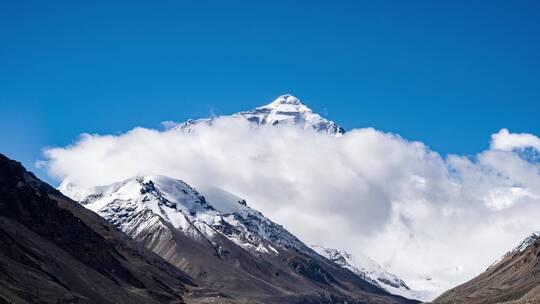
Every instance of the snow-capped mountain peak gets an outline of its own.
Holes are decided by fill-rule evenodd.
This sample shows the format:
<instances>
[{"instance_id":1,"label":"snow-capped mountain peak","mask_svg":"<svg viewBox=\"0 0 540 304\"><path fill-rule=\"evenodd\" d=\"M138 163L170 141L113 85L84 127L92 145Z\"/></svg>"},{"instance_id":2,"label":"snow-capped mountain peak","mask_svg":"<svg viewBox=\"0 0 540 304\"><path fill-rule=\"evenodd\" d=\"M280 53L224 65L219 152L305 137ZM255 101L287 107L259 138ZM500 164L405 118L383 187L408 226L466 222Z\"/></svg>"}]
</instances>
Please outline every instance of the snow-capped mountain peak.
<instances>
[{"instance_id":1,"label":"snow-capped mountain peak","mask_svg":"<svg viewBox=\"0 0 540 304\"><path fill-rule=\"evenodd\" d=\"M255 109L236 113L230 116L237 118L242 118L258 126L268 125L271 126L296 126L305 129L312 129L318 132L330 134L339 136L345 133L344 129L336 123L325 118L314 112L296 97L290 94L286 94L278 97L273 101L263 106L257 107ZM171 128L181 131L191 133L196 125L202 123L211 125L214 118L203 118L205 119L191 120L177 124Z\"/></svg>"},{"instance_id":2,"label":"snow-capped mountain peak","mask_svg":"<svg viewBox=\"0 0 540 304\"><path fill-rule=\"evenodd\" d=\"M326 119L314 112L304 104L296 97L289 94L285 94L280 96L272 102L264 106L258 107L252 110L233 114L233 117L242 117L257 125L266 125L277 126L281 125L298 126L307 129L313 129L319 132L331 134L340 135L346 131L334 122Z\"/></svg>"},{"instance_id":3,"label":"snow-capped mountain peak","mask_svg":"<svg viewBox=\"0 0 540 304\"><path fill-rule=\"evenodd\" d=\"M74 199L87 208L97 213L131 236L137 235L143 231L147 231L154 225L169 225L195 239L211 243L217 234L222 235L248 251L259 253L276 253L279 247L304 250L308 247L283 228L265 217L259 212L249 207L246 201L226 191L216 187L203 187L204 195L183 181L165 176L159 175L139 176L108 185L84 189L68 182L62 183L59 189L62 193Z\"/></svg>"},{"instance_id":4,"label":"snow-capped mountain peak","mask_svg":"<svg viewBox=\"0 0 540 304\"><path fill-rule=\"evenodd\" d=\"M206 199L190 186L182 181L160 175L153 176L139 176L105 186L100 186L83 190L72 183L62 183L58 190L71 197L76 198L83 205L92 210L97 211L104 205L113 200L127 200L137 198L143 203L154 201L158 207L164 205L170 208L181 211L185 211L191 214L199 212L203 210L211 210L214 208L206 203Z\"/></svg>"},{"instance_id":5,"label":"snow-capped mountain peak","mask_svg":"<svg viewBox=\"0 0 540 304\"><path fill-rule=\"evenodd\" d=\"M258 107L261 108L277 108L281 106L286 105L300 107L304 107L308 109L298 98L290 94L285 94L276 98L275 100L268 104L264 106Z\"/></svg>"}]
</instances>

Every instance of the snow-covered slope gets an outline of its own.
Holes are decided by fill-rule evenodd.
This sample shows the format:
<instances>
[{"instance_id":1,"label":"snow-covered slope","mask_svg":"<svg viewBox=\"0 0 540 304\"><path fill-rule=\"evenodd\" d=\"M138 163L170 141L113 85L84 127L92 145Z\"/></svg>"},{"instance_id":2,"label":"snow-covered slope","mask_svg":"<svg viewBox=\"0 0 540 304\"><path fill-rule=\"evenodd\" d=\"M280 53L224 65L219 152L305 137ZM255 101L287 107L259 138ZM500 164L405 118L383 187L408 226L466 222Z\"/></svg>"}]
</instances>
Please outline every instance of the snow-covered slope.
<instances>
[{"instance_id":1,"label":"snow-covered slope","mask_svg":"<svg viewBox=\"0 0 540 304\"><path fill-rule=\"evenodd\" d=\"M354 256L345 251L328 248L318 245L312 245L311 247L319 254L334 262L342 267L350 270L354 273L375 285L380 287L393 294L400 295L411 299L424 300L425 296L421 293L410 289L404 281L394 274L390 273L369 257L364 255L356 255Z\"/></svg>"},{"instance_id":2,"label":"snow-covered slope","mask_svg":"<svg viewBox=\"0 0 540 304\"><path fill-rule=\"evenodd\" d=\"M245 119L253 123L258 126L264 125L281 126L279 125L298 126L305 129L313 129L317 131L336 135L340 135L345 132L343 128L334 122L326 119L314 112L304 104L296 97L289 94L284 94L272 102L264 106L258 107L252 110L240 112L232 115L234 117ZM211 124L214 119L208 118L207 119L191 120L173 126L173 128L187 132L192 132L195 125L201 123L206 123Z\"/></svg>"},{"instance_id":3,"label":"snow-covered slope","mask_svg":"<svg viewBox=\"0 0 540 304\"><path fill-rule=\"evenodd\" d=\"M540 231L537 231L533 232L528 236L517 246L512 250L508 253L510 254L511 253L521 252L523 251L532 244L538 239L540 238Z\"/></svg>"},{"instance_id":4,"label":"snow-covered slope","mask_svg":"<svg viewBox=\"0 0 540 304\"><path fill-rule=\"evenodd\" d=\"M219 247L214 241L217 233L226 237L241 247L251 252L272 254L278 253L276 247L303 250L308 249L305 245L281 226L274 223L265 217L259 212L247 206L246 201L218 188L204 188L209 200L183 181L164 176L142 176L105 186L100 186L89 189L82 189L68 182L62 183L59 189L64 194L78 201L87 208L97 213L131 236L135 237L159 223L168 223L191 238L204 242L209 242Z\"/></svg>"}]
</instances>

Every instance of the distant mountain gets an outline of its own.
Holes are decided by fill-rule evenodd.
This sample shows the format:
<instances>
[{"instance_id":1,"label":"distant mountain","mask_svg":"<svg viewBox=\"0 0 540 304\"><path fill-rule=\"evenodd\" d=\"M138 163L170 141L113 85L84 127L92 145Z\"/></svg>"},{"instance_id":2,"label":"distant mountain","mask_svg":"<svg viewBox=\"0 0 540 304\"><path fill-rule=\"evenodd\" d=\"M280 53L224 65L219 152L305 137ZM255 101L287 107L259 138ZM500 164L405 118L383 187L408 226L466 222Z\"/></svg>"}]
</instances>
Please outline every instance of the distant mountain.
<instances>
[{"instance_id":1,"label":"distant mountain","mask_svg":"<svg viewBox=\"0 0 540 304\"><path fill-rule=\"evenodd\" d=\"M353 255L345 251L328 248L318 245L313 245L312 247L316 252L341 266L350 270L371 283L384 289L390 293L403 296L411 299L424 300L427 295L418 291L411 290L404 281L394 274L390 273L369 257L361 255Z\"/></svg>"},{"instance_id":2,"label":"distant mountain","mask_svg":"<svg viewBox=\"0 0 540 304\"><path fill-rule=\"evenodd\" d=\"M188 293L193 293L196 288L192 280L183 272L174 267L153 253L138 244L94 213L82 207L53 188L42 182L16 162L11 160L0 154L0 303L184 303L185 297Z\"/></svg>"},{"instance_id":3,"label":"distant mountain","mask_svg":"<svg viewBox=\"0 0 540 304\"><path fill-rule=\"evenodd\" d=\"M460 303L483 304L506 303L518 304L535 303L540 303L540 232L535 232L530 235L516 247L510 251L483 273L466 283L456 287L446 292L436 299L433 303Z\"/></svg>"},{"instance_id":4,"label":"distant mountain","mask_svg":"<svg viewBox=\"0 0 540 304\"><path fill-rule=\"evenodd\" d=\"M284 125L293 126L299 126L305 129L313 129L320 132L336 135L341 135L345 133L344 129L334 122L324 118L318 114L314 112L304 104L296 97L289 94L285 94L280 96L272 102L266 105L247 111L237 113L232 115L232 117L244 119L258 126L264 125L279 126ZM207 119L191 120L173 125L173 129L181 130L185 132L192 132L194 126L201 123L212 124L214 118L205 118Z\"/></svg>"},{"instance_id":5,"label":"distant mountain","mask_svg":"<svg viewBox=\"0 0 540 304\"><path fill-rule=\"evenodd\" d=\"M415 301L392 295L373 283L328 259L318 254L281 226L264 217L261 213L249 207L246 201L218 188L206 188L199 191L180 180L163 176L140 176L106 186L83 189L66 182L61 185L60 191L77 200L85 207L96 212L118 228L171 263L194 277L198 282L240 301L259 303L415 303Z\"/></svg>"}]
</instances>

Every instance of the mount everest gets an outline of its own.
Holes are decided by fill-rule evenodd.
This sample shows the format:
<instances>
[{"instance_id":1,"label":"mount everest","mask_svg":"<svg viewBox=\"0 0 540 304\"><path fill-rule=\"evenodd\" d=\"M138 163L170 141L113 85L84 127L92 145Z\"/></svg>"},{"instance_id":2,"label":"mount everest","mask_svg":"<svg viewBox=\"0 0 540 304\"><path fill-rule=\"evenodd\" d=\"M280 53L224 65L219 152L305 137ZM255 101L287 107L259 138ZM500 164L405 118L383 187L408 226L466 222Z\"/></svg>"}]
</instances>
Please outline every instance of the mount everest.
<instances>
[{"instance_id":1,"label":"mount everest","mask_svg":"<svg viewBox=\"0 0 540 304\"><path fill-rule=\"evenodd\" d=\"M345 130L335 122L328 120L315 113L297 98L289 94L285 94L280 96L272 102L268 104L249 111L245 111L233 114L232 117L237 118L244 119L252 123L256 126L261 126L265 125L278 126L284 125L291 126L297 126L306 129L312 129L316 131L339 136L345 133ZM181 123L172 124L169 127L187 132L193 132L193 126L202 123L212 124L213 118L205 118L207 119L191 120Z\"/></svg>"}]
</instances>

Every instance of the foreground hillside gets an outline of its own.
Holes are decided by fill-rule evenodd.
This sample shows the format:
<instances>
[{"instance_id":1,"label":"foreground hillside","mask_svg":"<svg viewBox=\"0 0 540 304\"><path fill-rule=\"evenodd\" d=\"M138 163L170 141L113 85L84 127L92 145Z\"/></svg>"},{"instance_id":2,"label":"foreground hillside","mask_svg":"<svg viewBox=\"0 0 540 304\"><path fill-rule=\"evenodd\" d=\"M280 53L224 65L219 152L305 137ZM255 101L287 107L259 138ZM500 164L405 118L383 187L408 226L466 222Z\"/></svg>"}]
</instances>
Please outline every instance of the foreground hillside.
<instances>
[{"instance_id":1,"label":"foreground hillside","mask_svg":"<svg viewBox=\"0 0 540 304\"><path fill-rule=\"evenodd\" d=\"M194 283L189 277L154 254L135 243L95 214L72 201L25 170L19 163L12 161L0 154L0 303L179 303L183 303L183 296Z\"/></svg>"},{"instance_id":2,"label":"foreground hillside","mask_svg":"<svg viewBox=\"0 0 540 304\"><path fill-rule=\"evenodd\" d=\"M499 261L490 267L483 273L470 281L446 292L434 301L434 303L460 303L483 304L506 303L519 304L540 303L540 233L533 233L517 247L509 252Z\"/></svg>"}]
</instances>

